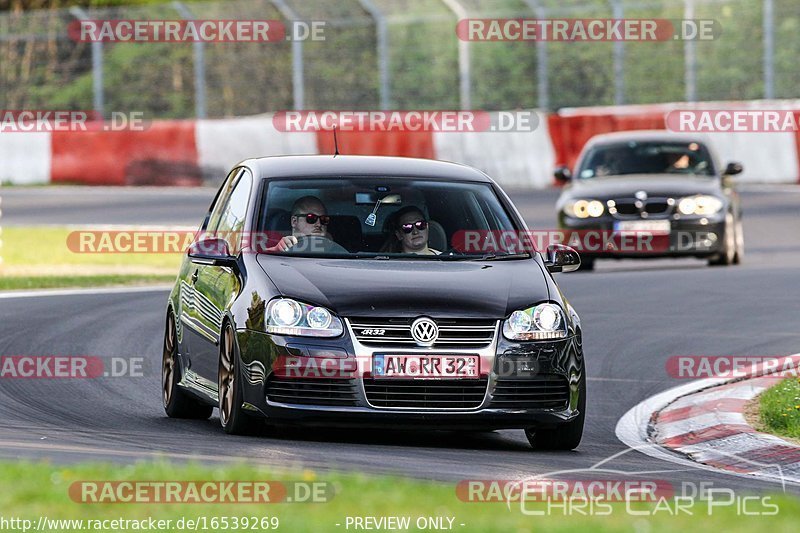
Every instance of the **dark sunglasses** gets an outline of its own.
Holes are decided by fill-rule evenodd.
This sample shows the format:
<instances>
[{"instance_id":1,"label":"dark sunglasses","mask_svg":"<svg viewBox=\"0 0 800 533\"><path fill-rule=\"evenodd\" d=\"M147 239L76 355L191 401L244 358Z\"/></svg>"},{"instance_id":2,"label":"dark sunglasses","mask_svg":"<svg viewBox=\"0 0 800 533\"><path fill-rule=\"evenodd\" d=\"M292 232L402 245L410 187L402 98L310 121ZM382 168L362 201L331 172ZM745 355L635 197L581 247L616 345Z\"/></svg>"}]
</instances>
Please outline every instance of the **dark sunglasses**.
<instances>
[{"instance_id":1,"label":"dark sunglasses","mask_svg":"<svg viewBox=\"0 0 800 533\"><path fill-rule=\"evenodd\" d=\"M300 213L293 215L299 217L304 217L306 222L309 224L316 224L319 219L322 225L328 225L331 217L327 215L317 215L313 213Z\"/></svg>"},{"instance_id":2,"label":"dark sunglasses","mask_svg":"<svg viewBox=\"0 0 800 533\"><path fill-rule=\"evenodd\" d=\"M427 229L429 223L425 220L420 220L413 223L403 224L402 223L401 228L404 233L409 234L412 232L414 227L421 231Z\"/></svg>"}]
</instances>

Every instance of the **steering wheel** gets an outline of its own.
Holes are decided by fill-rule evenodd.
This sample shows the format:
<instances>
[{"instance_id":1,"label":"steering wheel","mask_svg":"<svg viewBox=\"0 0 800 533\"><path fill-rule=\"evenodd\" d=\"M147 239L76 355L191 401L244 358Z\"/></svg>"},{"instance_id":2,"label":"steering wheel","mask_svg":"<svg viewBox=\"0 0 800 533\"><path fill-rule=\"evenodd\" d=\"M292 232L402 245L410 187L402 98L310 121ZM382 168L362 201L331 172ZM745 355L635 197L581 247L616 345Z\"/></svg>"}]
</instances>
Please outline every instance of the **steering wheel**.
<instances>
[{"instance_id":1,"label":"steering wheel","mask_svg":"<svg viewBox=\"0 0 800 533\"><path fill-rule=\"evenodd\" d=\"M349 253L346 249L334 241L326 237L319 235L301 235L297 237L297 244L290 248L287 252L294 253L312 253L335 254L345 254Z\"/></svg>"}]
</instances>

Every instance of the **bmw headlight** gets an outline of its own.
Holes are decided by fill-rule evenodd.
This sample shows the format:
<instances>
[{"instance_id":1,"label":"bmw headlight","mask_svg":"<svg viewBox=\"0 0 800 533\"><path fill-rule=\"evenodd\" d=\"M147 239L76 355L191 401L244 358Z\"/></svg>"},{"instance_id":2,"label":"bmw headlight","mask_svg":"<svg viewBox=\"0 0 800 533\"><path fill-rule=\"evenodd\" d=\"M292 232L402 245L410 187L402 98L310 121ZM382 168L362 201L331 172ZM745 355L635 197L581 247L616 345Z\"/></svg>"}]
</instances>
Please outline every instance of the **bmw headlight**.
<instances>
[{"instance_id":1,"label":"bmw headlight","mask_svg":"<svg viewBox=\"0 0 800 533\"><path fill-rule=\"evenodd\" d=\"M564 210L567 215L582 219L599 217L604 213L605 209L603 203L597 200L585 200L581 199L566 205Z\"/></svg>"},{"instance_id":2,"label":"bmw headlight","mask_svg":"<svg viewBox=\"0 0 800 533\"><path fill-rule=\"evenodd\" d=\"M327 337L336 337L342 334L343 328L341 320L334 316L328 309L301 303L289 298L279 298L269 302L266 309L266 329L268 333L298 336Z\"/></svg>"},{"instance_id":3,"label":"bmw headlight","mask_svg":"<svg viewBox=\"0 0 800 533\"><path fill-rule=\"evenodd\" d=\"M550 303L544 303L527 309L514 311L503 324L503 335L510 340L540 340L564 338L567 334L564 314L558 305Z\"/></svg>"},{"instance_id":4,"label":"bmw headlight","mask_svg":"<svg viewBox=\"0 0 800 533\"><path fill-rule=\"evenodd\" d=\"M721 210L723 206L723 202L716 197L708 195L695 195L697 196L686 197L681 199L678 204L678 210L681 214L688 215L711 215L715 214Z\"/></svg>"}]
</instances>

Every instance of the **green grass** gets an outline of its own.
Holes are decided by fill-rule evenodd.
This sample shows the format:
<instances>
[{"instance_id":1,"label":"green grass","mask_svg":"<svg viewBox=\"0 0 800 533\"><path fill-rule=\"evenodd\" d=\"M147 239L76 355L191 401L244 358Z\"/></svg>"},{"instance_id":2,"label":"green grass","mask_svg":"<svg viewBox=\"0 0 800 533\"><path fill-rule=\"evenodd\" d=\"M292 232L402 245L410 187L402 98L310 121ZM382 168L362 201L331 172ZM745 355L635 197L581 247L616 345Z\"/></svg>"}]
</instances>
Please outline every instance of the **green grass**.
<instances>
[{"instance_id":1,"label":"green grass","mask_svg":"<svg viewBox=\"0 0 800 533\"><path fill-rule=\"evenodd\" d=\"M759 400L759 412L760 420L764 425L766 430L775 434L796 439L800 438L800 379L794 378L788 378L762 393Z\"/></svg>"},{"instance_id":2,"label":"green grass","mask_svg":"<svg viewBox=\"0 0 800 533\"><path fill-rule=\"evenodd\" d=\"M709 517L707 503L696 503L689 514L672 515L663 509L655 514L655 504L636 504L631 507L638 512L648 512L650 516L633 516L626 513L624 503L616 504L607 516L565 515L557 510L546 516L530 516L520 512L519 504L512 504L510 509L503 503L467 503L457 497L454 483L436 483L391 477L299 471L293 474L281 473L245 464L220 467L206 467L193 464L179 466L167 463L141 463L129 466L98 464L55 466L45 463L14 463L0 463L0 480L5 482L0 495L0 514L36 521L40 515L53 519L90 518L163 519L229 517L275 516L280 520L279 531L345 531L346 518L356 516L410 516L414 522L418 517L454 517L454 531L679 531L711 527L719 531L794 531L800 514L800 499L784 496L767 496L779 509L775 516L738 516L735 506L714 509ZM326 503L214 504L168 504L136 503L94 504L77 503L69 497L69 488L75 481L151 481L291 481L322 482L331 483L336 495ZM759 507L751 500L748 509L754 510Z\"/></svg>"},{"instance_id":3,"label":"green grass","mask_svg":"<svg viewBox=\"0 0 800 533\"><path fill-rule=\"evenodd\" d=\"M76 230L64 227L3 227L0 236L2 240L0 272L0 290L64 287L79 287L161 283L174 281L182 258L181 253L77 253L68 247L68 237Z\"/></svg>"}]
</instances>

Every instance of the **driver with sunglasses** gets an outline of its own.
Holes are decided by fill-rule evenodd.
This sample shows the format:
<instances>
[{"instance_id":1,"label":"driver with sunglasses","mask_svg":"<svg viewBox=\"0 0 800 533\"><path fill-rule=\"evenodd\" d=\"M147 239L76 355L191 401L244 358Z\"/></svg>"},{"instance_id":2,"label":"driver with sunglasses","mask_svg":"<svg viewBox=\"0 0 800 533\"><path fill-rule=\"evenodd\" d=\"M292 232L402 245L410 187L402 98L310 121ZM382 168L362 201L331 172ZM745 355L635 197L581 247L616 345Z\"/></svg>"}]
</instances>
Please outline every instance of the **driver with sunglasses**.
<instances>
[{"instance_id":1,"label":"driver with sunglasses","mask_svg":"<svg viewBox=\"0 0 800 533\"><path fill-rule=\"evenodd\" d=\"M291 224L292 234L284 237L273 247L269 248L269 252L285 252L298 244L298 237L308 236L332 239L326 228L331 220L325 207L321 200L314 196L304 196L295 201L291 210Z\"/></svg>"}]
</instances>

